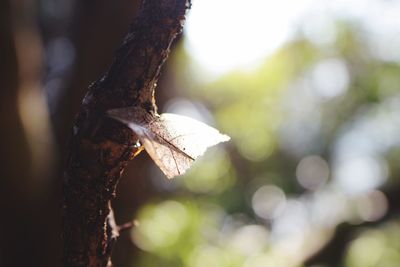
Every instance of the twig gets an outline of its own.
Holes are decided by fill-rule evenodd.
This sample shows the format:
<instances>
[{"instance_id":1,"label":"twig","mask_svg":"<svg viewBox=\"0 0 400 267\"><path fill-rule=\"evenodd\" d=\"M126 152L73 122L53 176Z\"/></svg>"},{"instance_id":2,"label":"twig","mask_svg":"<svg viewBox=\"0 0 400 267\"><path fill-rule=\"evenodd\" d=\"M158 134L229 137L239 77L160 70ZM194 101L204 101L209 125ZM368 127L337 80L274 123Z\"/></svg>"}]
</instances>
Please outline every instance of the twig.
<instances>
[{"instance_id":1,"label":"twig","mask_svg":"<svg viewBox=\"0 0 400 267\"><path fill-rule=\"evenodd\" d=\"M137 227L139 224L140 223L136 220L132 221L134 222L128 222L118 226L118 229L117 227L119 234L120 234L126 231L130 230L134 227Z\"/></svg>"}]
</instances>

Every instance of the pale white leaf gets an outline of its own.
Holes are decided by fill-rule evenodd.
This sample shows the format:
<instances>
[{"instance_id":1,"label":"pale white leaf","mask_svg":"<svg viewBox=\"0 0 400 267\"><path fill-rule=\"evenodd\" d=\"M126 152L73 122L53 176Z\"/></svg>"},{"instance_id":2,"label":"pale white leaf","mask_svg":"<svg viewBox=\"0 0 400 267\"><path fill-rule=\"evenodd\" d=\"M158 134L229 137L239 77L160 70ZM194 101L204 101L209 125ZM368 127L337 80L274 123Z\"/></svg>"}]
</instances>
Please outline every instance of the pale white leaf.
<instances>
[{"instance_id":1,"label":"pale white leaf","mask_svg":"<svg viewBox=\"0 0 400 267\"><path fill-rule=\"evenodd\" d=\"M203 154L207 148L230 139L227 135L223 135L217 130L203 123L185 116L173 114L152 115L143 109L134 107L118 109L107 112L110 116L124 123L134 131L147 152L168 178L183 174L192 164L195 159Z\"/></svg>"}]
</instances>

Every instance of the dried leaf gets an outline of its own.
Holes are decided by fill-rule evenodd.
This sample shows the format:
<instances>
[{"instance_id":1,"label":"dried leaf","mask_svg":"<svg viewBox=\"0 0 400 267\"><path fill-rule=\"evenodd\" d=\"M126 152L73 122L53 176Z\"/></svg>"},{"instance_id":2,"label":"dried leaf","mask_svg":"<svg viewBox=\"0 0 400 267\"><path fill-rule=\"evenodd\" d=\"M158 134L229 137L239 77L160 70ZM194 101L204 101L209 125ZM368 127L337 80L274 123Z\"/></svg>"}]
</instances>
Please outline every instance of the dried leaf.
<instances>
[{"instance_id":1,"label":"dried leaf","mask_svg":"<svg viewBox=\"0 0 400 267\"><path fill-rule=\"evenodd\" d=\"M168 178L172 178L175 176L184 174L186 170L190 167L195 159L203 154L207 148L230 139L229 136L219 133L219 131L203 123L185 116L167 113L159 115L152 115L142 108L133 107L117 109L108 111L109 116L122 122L132 129L137 136L147 152Z\"/></svg>"}]
</instances>

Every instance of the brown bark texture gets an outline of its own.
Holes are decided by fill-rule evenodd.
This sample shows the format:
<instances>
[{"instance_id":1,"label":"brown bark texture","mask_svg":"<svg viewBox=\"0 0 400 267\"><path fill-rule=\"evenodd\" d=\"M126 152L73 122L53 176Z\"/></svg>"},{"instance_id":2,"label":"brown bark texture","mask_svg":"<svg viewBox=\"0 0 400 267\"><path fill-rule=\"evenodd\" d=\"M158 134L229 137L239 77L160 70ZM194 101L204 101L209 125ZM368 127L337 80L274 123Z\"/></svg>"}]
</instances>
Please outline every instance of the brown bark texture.
<instances>
[{"instance_id":1,"label":"brown bark texture","mask_svg":"<svg viewBox=\"0 0 400 267\"><path fill-rule=\"evenodd\" d=\"M144 0L140 10L121 46L117 51L112 65L103 77L91 85L83 101L73 126L68 146L67 160L63 186L63 240L64 244L63 257L63 266L104 266L111 265L110 258L113 246L118 236L118 231L113 218L110 202L115 197L115 189L123 169L136 150L133 145L136 141L131 130L107 116L106 112L111 109L132 106L141 106L151 113L157 112L154 100L154 92L161 68L170 51L170 45L182 29L186 11L190 8L190 0Z\"/></svg>"}]
</instances>

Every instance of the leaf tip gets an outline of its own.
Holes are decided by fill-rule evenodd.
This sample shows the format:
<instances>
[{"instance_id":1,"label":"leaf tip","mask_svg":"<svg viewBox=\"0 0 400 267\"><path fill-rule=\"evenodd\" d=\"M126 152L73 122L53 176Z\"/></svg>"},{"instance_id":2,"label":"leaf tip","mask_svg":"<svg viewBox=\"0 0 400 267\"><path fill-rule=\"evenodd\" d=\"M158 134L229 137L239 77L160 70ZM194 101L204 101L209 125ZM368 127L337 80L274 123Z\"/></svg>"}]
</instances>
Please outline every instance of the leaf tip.
<instances>
[{"instance_id":1,"label":"leaf tip","mask_svg":"<svg viewBox=\"0 0 400 267\"><path fill-rule=\"evenodd\" d=\"M221 134L221 142L226 142L230 140L231 138L231 137L225 134Z\"/></svg>"}]
</instances>

